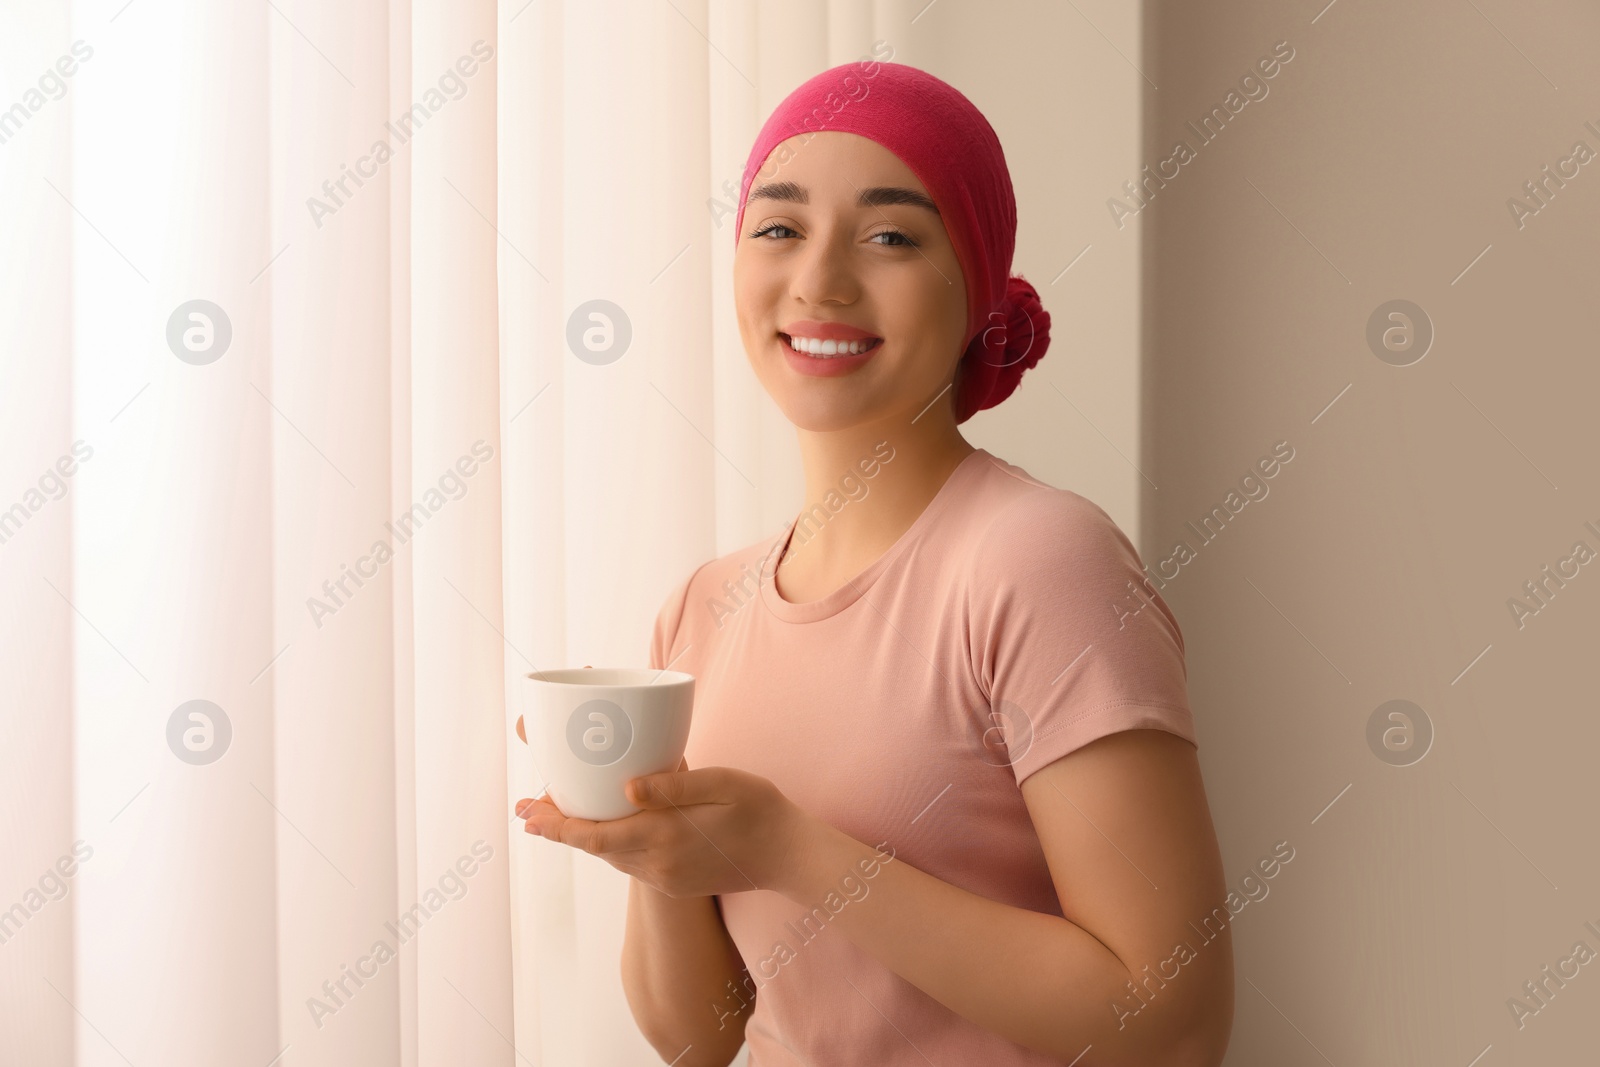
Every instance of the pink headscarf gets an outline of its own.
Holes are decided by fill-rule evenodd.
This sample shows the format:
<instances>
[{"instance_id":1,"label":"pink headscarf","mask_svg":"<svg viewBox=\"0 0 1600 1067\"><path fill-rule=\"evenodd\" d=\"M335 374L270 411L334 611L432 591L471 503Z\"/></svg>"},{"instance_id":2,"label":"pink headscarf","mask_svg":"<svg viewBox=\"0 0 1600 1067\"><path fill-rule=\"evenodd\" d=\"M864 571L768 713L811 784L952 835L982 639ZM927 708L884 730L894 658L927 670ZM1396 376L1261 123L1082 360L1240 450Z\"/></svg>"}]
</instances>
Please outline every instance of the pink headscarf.
<instances>
[{"instance_id":1,"label":"pink headscarf","mask_svg":"<svg viewBox=\"0 0 1600 1067\"><path fill-rule=\"evenodd\" d=\"M1025 370L1036 364L1048 348L1050 318L1031 283L1010 273L1015 240L1017 206L999 139L980 111L954 87L920 69L898 63L864 61L832 67L803 83L779 104L760 131L744 168L735 238L739 240L748 192L780 141L825 130L855 133L881 144L902 160L924 185L938 207L964 276L968 309L963 356L956 374L955 419L959 424L979 410L996 405L1012 393ZM789 147L773 159L779 165L792 155Z\"/></svg>"}]
</instances>

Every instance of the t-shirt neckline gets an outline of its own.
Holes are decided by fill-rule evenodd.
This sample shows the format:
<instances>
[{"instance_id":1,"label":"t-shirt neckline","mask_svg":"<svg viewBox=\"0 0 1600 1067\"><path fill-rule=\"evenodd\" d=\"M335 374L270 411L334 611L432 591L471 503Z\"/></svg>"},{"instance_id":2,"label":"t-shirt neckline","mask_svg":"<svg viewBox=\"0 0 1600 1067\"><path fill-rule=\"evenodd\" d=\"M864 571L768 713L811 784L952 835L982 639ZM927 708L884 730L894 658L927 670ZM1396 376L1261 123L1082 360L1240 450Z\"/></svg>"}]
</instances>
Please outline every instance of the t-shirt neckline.
<instances>
[{"instance_id":1,"label":"t-shirt neckline","mask_svg":"<svg viewBox=\"0 0 1600 1067\"><path fill-rule=\"evenodd\" d=\"M785 600L776 589L775 568L786 552L802 512L798 513L764 558L761 568L761 597L768 610L780 620L792 623L808 623L828 618L838 613L864 595L888 567L913 543L918 540L941 510L947 506L962 478L981 463L980 457L993 461L986 449L977 448L960 462L915 520L885 552L852 579L819 600L796 603Z\"/></svg>"}]
</instances>

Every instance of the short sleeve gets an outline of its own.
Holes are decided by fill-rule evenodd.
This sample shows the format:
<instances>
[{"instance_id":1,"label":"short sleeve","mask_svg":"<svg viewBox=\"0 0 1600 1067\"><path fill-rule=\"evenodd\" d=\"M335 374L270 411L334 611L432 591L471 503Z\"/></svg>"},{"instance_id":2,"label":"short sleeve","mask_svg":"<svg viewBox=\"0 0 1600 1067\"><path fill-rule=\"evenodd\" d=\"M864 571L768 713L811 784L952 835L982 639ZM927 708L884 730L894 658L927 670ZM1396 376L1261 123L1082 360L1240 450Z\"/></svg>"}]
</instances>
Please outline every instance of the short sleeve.
<instances>
[{"instance_id":1,"label":"short sleeve","mask_svg":"<svg viewBox=\"0 0 1600 1067\"><path fill-rule=\"evenodd\" d=\"M673 661L674 648L686 606L690 586L704 564L702 564L670 592L658 612L653 628L649 649L648 666L652 669L662 670Z\"/></svg>"},{"instance_id":2,"label":"short sleeve","mask_svg":"<svg viewBox=\"0 0 1600 1067\"><path fill-rule=\"evenodd\" d=\"M1112 519L1092 501L1064 489L1043 489L1020 496L1003 506L974 550L966 594L973 671L989 703L989 728L1019 785L1033 772L1102 736L1135 728L1159 728L1197 745L1187 688L1182 635L1177 620L1144 572L1136 549Z\"/></svg>"}]
</instances>

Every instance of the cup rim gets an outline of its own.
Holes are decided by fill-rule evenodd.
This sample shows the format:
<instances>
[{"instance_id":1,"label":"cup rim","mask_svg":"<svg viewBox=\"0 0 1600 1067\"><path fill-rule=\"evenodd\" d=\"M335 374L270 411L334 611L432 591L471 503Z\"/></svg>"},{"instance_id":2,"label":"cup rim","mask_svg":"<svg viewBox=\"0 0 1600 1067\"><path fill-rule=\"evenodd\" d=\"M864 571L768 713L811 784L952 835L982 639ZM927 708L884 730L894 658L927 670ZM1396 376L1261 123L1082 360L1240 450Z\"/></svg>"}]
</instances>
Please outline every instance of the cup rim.
<instances>
[{"instance_id":1,"label":"cup rim","mask_svg":"<svg viewBox=\"0 0 1600 1067\"><path fill-rule=\"evenodd\" d=\"M526 672L524 679L545 686L575 689L591 689L603 686L634 685L650 688L672 688L691 684L694 679L692 675L678 671L632 666L628 667L596 667L566 668ZM584 681L584 675L602 671L620 671L654 676L649 680L637 683L628 683Z\"/></svg>"}]
</instances>

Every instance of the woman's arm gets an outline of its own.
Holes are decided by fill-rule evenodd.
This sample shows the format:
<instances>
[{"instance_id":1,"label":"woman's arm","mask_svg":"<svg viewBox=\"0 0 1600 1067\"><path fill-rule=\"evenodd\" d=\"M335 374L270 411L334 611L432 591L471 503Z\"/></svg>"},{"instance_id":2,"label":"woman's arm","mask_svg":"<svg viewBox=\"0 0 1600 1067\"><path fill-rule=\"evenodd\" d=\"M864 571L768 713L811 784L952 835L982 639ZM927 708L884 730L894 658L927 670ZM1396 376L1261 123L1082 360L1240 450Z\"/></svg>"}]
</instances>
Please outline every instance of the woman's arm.
<instances>
[{"instance_id":1,"label":"woman's arm","mask_svg":"<svg viewBox=\"0 0 1600 1067\"><path fill-rule=\"evenodd\" d=\"M744 1027L756 994L752 983L747 983L743 962L721 918L714 895L675 899L631 877L621 969L624 992L637 1025L653 1048L675 1067L726 1067L744 1042ZM547 799L537 801L519 801L516 810L525 816ZM517 735L526 743L524 718L516 720Z\"/></svg>"},{"instance_id":2,"label":"woman's arm","mask_svg":"<svg viewBox=\"0 0 1600 1067\"><path fill-rule=\"evenodd\" d=\"M622 959L623 988L637 1024L654 1049L675 1067L726 1067L744 1042L744 1028L755 993L744 986L744 964L719 914L714 895L674 899L631 877Z\"/></svg>"},{"instance_id":3,"label":"woman's arm","mask_svg":"<svg viewBox=\"0 0 1600 1067\"><path fill-rule=\"evenodd\" d=\"M629 786L640 813L606 823L566 817L544 798L521 808L531 832L604 858L678 906L699 897L757 889L776 891L805 908L827 908L828 925L954 1012L1018 1043L1085 1067L1216 1067L1231 1031L1233 985L1231 932L1220 859L1193 745L1159 729L1127 729L1099 738L1029 774L1020 787L1048 863L1065 918L1007 905L947 883L893 856L892 836L882 852L850 837L788 800L769 779L742 770L720 766L643 776ZM650 925L648 908L641 910L658 940L644 952L653 991L683 964L672 957L669 928ZM671 1007L648 1021L664 1041L693 1022L695 1002L684 1016ZM692 939L696 988L709 989L706 942ZM939 807L931 804L924 825L938 831ZM855 896L861 875L872 880L871 891Z\"/></svg>"},{"instance_id":4,"label":"woman's arm","mask_svg":"<svg viewBox=\"0 0 1600 1067\"><path fill-rule=\"evenodd\" d=\"M1187 741L1157 730L1129 730L1094 741L1027 777L1021 788L1047 856L1066 919L1014 907L969 892L897 860L882 862L882 853L814 817L803 816L798 849L771 886L803 908L819 907L830 892L842 897L840 879L879 864L868 894L847 903L828 924L952 1011L1022 1045L1062 1058L1079 1066L1216 1067L1227 1045L1233 1012L1231 930L1227 925L1208 943L1199 931L1224 901L1225 883L1194 749ZM1184 942L1193 955L1180 964L1173 950Z\"/></svg>"}]
</instances>

